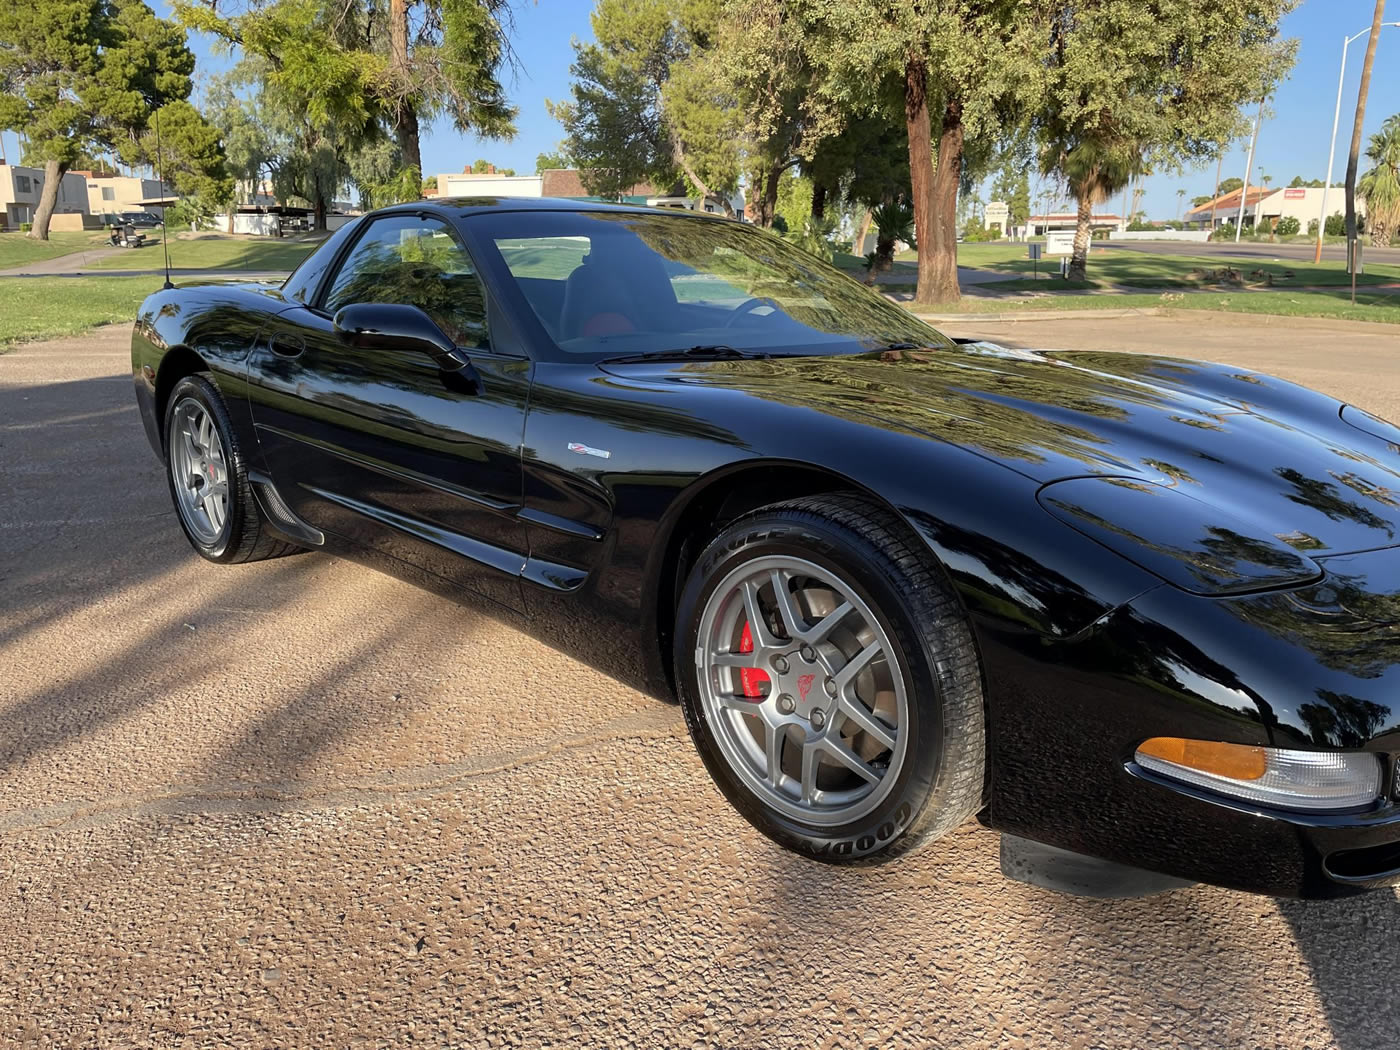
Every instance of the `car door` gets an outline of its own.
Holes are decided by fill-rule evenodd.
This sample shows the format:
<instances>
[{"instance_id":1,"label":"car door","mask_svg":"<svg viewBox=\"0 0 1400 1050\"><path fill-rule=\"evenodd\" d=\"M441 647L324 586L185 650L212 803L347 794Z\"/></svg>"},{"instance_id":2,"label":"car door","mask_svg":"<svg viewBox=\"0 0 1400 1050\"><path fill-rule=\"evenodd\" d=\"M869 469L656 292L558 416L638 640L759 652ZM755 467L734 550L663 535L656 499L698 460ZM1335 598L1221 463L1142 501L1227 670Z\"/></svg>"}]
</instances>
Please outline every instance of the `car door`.
<instances>
[{"instance_id":1,"label":"car door","mask_svg":"<svg viewBox=\"0 0 1400 1050\"><path fill-rule=\"evenodd\" d=\"M369 221L315 296L279 315L248 360L253 420L268 469L289 507L311 526L435 574L512 608L521 609L520 575L526 556L526 534L519 517L522 483L520 449L532 369L528 357L515 351L501 321L492 332L485 290L459 235L439 218L419 213L393 213ZM337 310L355 303L404 303L426 311L471 361L463 371L445 371L425 353L352 347L338 337L333 319Z\"/></svg>"}]
</instances>

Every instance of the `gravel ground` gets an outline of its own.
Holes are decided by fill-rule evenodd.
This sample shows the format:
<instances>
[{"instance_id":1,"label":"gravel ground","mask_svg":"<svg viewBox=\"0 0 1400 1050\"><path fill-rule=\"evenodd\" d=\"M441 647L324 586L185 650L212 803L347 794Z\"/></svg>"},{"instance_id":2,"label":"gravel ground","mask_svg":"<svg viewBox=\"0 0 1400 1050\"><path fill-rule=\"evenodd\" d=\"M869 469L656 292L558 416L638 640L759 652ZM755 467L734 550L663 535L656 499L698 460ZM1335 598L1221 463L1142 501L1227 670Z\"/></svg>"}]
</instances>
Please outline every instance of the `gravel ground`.
<instances>
[{"instance_id":1,"label":"gravel ground","mask_svg":"<svg viewBox=\"0 0 1400 1050\"><path fill-rule=\"evenodd\" d=\"M1283 902L1200 887L1126 903L1065 898L1000 878L996 835L972 823L917 855L876 869L848 870L807 863L767 843L728 809L702 773L676 709L622 687L499 622L371 571L314 554L232 569L203 564L184 543L131 401L124 329L27 347L0 358L0 1046L77 1047L1125 1047L1393 1048L1400 1017L1390 979L1400 908L1392 891L1338 904ZM1393 330L1210 316L947 326L1012 343L1157 348L1230 360L1301 379L1387 415L1400 416Z\"/></svg>"}]
</instances>

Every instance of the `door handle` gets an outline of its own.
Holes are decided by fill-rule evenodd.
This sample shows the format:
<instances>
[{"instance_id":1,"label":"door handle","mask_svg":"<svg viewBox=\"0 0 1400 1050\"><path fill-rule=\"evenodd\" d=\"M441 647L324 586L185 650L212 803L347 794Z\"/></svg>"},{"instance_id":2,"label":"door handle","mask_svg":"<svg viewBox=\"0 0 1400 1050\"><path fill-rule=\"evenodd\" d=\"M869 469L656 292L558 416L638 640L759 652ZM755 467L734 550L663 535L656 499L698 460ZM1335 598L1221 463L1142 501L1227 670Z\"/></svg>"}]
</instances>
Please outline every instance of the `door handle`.
<instances>
[{"instance_id":1,"label":"door handle","mask_svg":"<svg viewBox=\"0 0 1400 1050\"><path fill-rule=\"evenodd\" d=\"M290 358L295 358L304 352L305 344L301 337L289 332L275 332L269 340L270 349L279 356Z\"/></svg>"}]
</instances>

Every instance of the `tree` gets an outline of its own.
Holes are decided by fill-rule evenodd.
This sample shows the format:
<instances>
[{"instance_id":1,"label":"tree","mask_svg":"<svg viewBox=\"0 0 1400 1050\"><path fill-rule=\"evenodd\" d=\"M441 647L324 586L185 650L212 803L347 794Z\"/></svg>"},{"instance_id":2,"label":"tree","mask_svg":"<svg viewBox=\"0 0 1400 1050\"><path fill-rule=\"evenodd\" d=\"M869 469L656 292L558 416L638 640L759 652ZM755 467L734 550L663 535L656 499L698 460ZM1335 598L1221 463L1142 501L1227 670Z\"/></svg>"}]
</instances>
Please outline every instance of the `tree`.
<instances>
[{"instance_id":1,"label":"tree","mask_svg":"<svg viewBox=\"0 0 1400 1050\"><path fill-rule=\"evenodd\" d=\"M695 195L731 209L728 197L738 188L740 151L732 102L713 47L723 14L722 0L600 0L591 17L595 43L576 42L570 101L548 103L549 111L566 128L566 150L581 169L585 188L597 195L617 200L640 180L669 187L683 177Z\"/></svg>"},{"instance_id":2,"label":"tree","mask_svg":"<svg viewBox=\"0 0 1400 1050\"><path fill-rule=\"evenodd\" d=\"M168 102L155 111L139 144L140 157L155 169L180 197L197 197L211 205L222 205L232 200L234 187L219 129L207 120L187 101L182 99Z\"/></svg>"},{"instance_id":3,"label":"tree","mask_svg":"<svg viewBox=\"0 0 1400 1050\"><path fill-rule=\"evenodd\" d=\"M63 175L85 156L116 153L129 161L144 160L139 146L152 110L189 96L194 60L177 25L158 17L140 0L35 0L31 3L8 3L0 10L0 128L22 132L28 143L25 160L45 167L44 181L30 236L46 241Z\"/></svg>"},{"instance_id":4,"label":"tree","mask_svg":"<svg viewBox=\"0 0 1400 1050\"><path fill-rule=\"evenodd\" d=\"M1180 220L1183 200L1187 192L1184 188L1179 188L1176 190L1177 204L1176 220Z\"/></svg>"},{"instance_id":5,"label":"tree","mask_svg":"<svg viewBox=\"0 0 1400 1050\"><path fill-rule=\"evenodd\" d=\"M512 138L517 110L509 104L500 81L501 68L509 59L508 27L509 7L503 0L390 0L387 15L389 67L381 89L405 166L421 169L420 122L443 114L450 116L457 131L492 138Z\"/></svg>"},{"instance_id":6,"label":"tree","mask_svg":"<svg viewBox=\"0 0 1400 1050\"><path fill-rule=\"evenodd\" d=\"M189 0L174 0L174 10L185 25L217 36L241 49L244 57L234 71L239 86L255 88L254 112L276 145L278 160L271 173L274 192L280 200L293 195L308 201L314 212L316 229L326 229L325 218L335 194L349 182L349 156L381 137L385 115L382 80L385 75L383 58L364 50L364 42L372 28L372 16L351 4L338 5L319 0L279 0L227 17Z\"/></svg>"},{"instance_id":7,"label":"tree","mask_svg":"<svg viewBox=\"0 0 1400 1050\"><path fill-rule=\"evenodd\" d=\"M1349 245L1354 245L1358 234L1356 211L1356 188L1358 165L1365 110L1376 49L1384 15L1385 0L1376 0L1372 24L1362 69L1345 181L1345 200L1346 232ZM1349 254L1349 269L1355 270ZM1352 298L1354 303L1355 295L1353 282Z\"/></svg>"},{"instance_id":8,"label":"tree","mask_svg":"<svg viewBox=\"0 0 1400 1050\"><path fill-rule=\"evenodd\" d=\"M1367 221L1373 245L1390 246L1400 222L1400 113L1387 119L1378 133L1372 135L1366 154L1371 166L1358 180L1357 189L1367 203Z\"/></svg>"},{"instance_id":9,"label":"tree","mask_svg":"<svg viewBox=\"0 0 1400 1050\"><path fill-rule=\"evenodd\" d=\"M1199 195L1191 198L1192 207L1196 208L1208 203L1215 199L1212 195Z\"/></svg>"},{"instance_id":10,"label":"tree","mask_svg":"<svg viewBox=\"0 0 1400 1050\"><path fill-rule=\"evenodd\" d=\"M537 155L536 166L536 174L552 169L569 169L575 166L572 159L568 154L566 146L561 143L554 152L544 152Z\"/></svg>"},{"instance_id":11,"label":"tree","mask_svg":"<svg viewBox=\"0 0 1400 1050\"><path fill-rule=\"evenodd\" d=\"M258 118L257 111L249 100L238 94L239 86L236 75L224 75L213 79L205 93L205 108L209 120L219 131L223 142L227 168L235 184L235 197L245 202L253 201L265 176L270 179L274 157L274 148L268 130ZM230 232L233 214L229 212Z\"/></svg>"},{"instance_id":12,"label":"tree","mask_svg":"<svg viewBox=\"0 0 1400 1050\"><path fill-rule=\"evenodd\" d=\"M1304 180L1301 175L1295 175L1292 180L1288 183L1288 188L1323 188L1324 182L1320 179Z\"/></svg>"},{"instance_id":13,"label":"tree","mask_svg":"<svg viewBox=\"0 0 1400 1050\"><path fill-rule=\"evenodd\" d=\"M976 181L998 142L1012 133L1038 89L1052 1L960 0L891 4L875 0L792 0L782 6L783 20L801 28L803 59L812 74L807 99L829 99L829 108L853 118L882 107L888 86L894 85L904 126L913 209L920 252L916 301L927 303L957 300L957 197L964 184Z\"/></svg>"},{"instance_id":14,"label":"tree","mask_svg":"<svg viewBox=\"0 0 1400 1050\"><path fill-rule=\"evenodd\" d=\"M1045 171L1062 175L1078 197L1078 220L1070 278L1085 280L1093 203L1144 174L1151 164L1175 168L1218 154L1220 142L1229 141L1241 127L1240 105L1261 96L1291 65L1295 45L1277 39L1278 22L1293 0L1246 0L1234 5L1222 5L1213 0L1164 0L1147 9L1137 0L1063 0L1051 39L1048 57L1049 89L1035 120L1045 146L1041 156Z\"/></svg>"},{"instance_id":15,"label":"tree","mask_svg":"<svg viewBox=\"0 0 1400 1050\"><path fill-rule=\"evenodd\" d=\"M514 169L502 168L497 168L485 159L479 158L472 165L470 171L476 174L485 174L490 173L505 176L514 176L516 173Z\"/></svg>"},{"instance_id":16,"label":"tree","mask_svg":"<svg viewBox=\"0 0 1400 1050\"><path fill-rule=\"evenodd\" d=\"M993 198L1005 202L1008 207L1007 227L1024 225L1030 214L1030 191L1028 166L1009 161L999 170L993 183L991 192Z\"/></svg>"},{"instance_id":17,"label":"tree","mask_svg":"<svg viewBox=\"0 0 1400 1050\"><path fill-rule=\"evenodd\" d=\"M1240 178L1236 177L1231 177L1220 182L1218 196L1224 196L1242 188L1244 184Z\"/></svg>"}]
</instances>

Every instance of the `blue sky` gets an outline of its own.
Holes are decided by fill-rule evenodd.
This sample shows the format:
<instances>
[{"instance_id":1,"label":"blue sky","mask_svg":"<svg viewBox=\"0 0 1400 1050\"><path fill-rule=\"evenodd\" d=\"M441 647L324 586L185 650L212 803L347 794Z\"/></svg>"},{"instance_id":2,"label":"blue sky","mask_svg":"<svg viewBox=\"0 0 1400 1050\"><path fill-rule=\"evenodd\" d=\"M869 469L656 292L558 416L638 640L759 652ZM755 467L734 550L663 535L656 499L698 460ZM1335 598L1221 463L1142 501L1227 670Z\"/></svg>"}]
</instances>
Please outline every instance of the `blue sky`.
<instances>
[{"instance_id":1,"label":"blue sky","mask_svg":"<svg viewBox=\"0 0 1400 1050\"><path fill-rule=\"evenodd\" d=\"M545 111L545 99L568 98L572 38L591 39L590 0L517 0L514 44L520 68L508 82L509 94L519 109L518 133L512 142L493 142L459 134L443 121L427 133L423 147L425 174L459 171L479 157L524 174L533 172L536 154L553 149L563 132ZM1274 113L1261 128L1251 183L1258 183L1260 165L1281 186L1296 174L1321 179L1325 174L1343 37L1369 26L1373 0L1307 0L1283 22L1284 33L1299 40L1298 62L1270 105ZM1400 111L1400 28L1383 28L1372 78L1365 128L1368 135L1388 116ZM1186 189L1188 198L1212 191L1215 164L1197 170L1149 177L1143 205L1152 218L1171 218L1177 213L1176 189ZM1343 178L1365 37L1350 46L1333 180ZM199 58L201 73L224 69L228 60L212 54L209 41L195 37L190 41ZM1222 177L1243 177L1247 142L1240 142L1225 157ZM1387 18L1400 22L1400 4L1393 4ZM157 0L156 7L168 13L165 3ZM1117 198L1107 207L1118 208Z\"/></svg>"}]
</instances>

